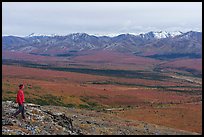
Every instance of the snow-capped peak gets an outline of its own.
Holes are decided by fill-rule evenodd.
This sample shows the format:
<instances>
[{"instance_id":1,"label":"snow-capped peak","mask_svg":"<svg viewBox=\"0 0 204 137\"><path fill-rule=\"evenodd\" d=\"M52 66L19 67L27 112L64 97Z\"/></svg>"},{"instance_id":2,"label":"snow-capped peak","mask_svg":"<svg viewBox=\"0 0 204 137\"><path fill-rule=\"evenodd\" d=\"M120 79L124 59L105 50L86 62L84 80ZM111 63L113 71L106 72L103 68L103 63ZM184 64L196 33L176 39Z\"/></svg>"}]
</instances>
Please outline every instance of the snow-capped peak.
<instances>
[{"instance_id":1,"label":"snow-capped peak","mask_svg":"<svg viewBox=\"0 0 204 137\"><path fill-rule=\"evenodd\" d=\"M59 36L56 34L48 34L50 35L45 34L41 34L32 33L26 37L40 37L38 36L45 37L50 37Z\"/></svg>"},{"instance_id":2,"label":"snow-capped peak","mask_svg":"<svg viewBox=\"0 0 204 137\"><path fill-rule=\"evenodd\" d=\"M170 35L173 37L183 34L183 32L179 31L173 31L175 32L170 32Z\"/></svg>"},{"instance_id":3,"label":"snow-capped peak","mask_svg":"<svg viewBox=\"0 0 204 137\"><path fill-rule=\"evenodd\" d=\"M168 32L164 31L160 31L158 32L153 32L155 38L159 39L164 38L166 38L171 36Z\"/></svg>"},{"instance_id":4,"label":"snow-capped peak","mask_svg":"<svg viewBox=\"0 0 204 137\"><path fill-rule=\"evenodd\" d=\"M87 38L89 35L85 33L73 33L66 36L72 36L70 37L74 40L79 40L77 39L84 37L82 38Z\"/></svg>"},{"instance_id":5,"label":"snow-capped peak","mask_svg":"<svg viewBox=\"0 0 204 137\"><path fill-rule=\"evenodd\" d=\"M110 37L115 37L119 35L118 33L112 33L104 34L100 34L94 33L96 34L90 34L97 37L105 37L103 36Z\"/></svg>"},{"instance_id":6,"label":"snow-capped peak","mask_svg":"<svg viewBox=\"0 0 204 137\"><path fill-rule=\"evenodd\" d=\"M154 31L156 32L150 31L152 32L144 33L139 34L140 37L149 39L154 38L158 39L171 37L175 37L175 36L183 34L181 31L168 32L166 31L156 31L158 32Z\"/></svg>"},{"instance_id":7,"label":"snow-capped peak","mask_svg":"<svg viewBox=\"0 0 204 137\"><path fill-rule=\"evenodd\" d=\"M162 31L158 32L153 32L156 38L160 39L161 38L173 37L183 34L181 31L165 32L167 31Z\"/></svg>"}]
</instances>

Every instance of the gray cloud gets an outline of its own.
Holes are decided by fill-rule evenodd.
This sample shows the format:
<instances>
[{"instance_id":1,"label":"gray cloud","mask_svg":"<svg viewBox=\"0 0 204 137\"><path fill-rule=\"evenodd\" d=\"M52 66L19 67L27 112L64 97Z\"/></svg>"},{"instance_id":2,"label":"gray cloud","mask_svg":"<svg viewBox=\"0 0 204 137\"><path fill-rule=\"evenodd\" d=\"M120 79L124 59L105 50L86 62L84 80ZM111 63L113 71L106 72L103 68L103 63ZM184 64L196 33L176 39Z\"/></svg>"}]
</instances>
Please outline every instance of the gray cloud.
<instances>
[{"instance_id":1,"label":"gray cloud","mask_svg":"<svg viewBox=\"0 0 204 137\"><path fill-rule=\"evenodd\" d=\"M2 23L3 35L17 35L24 36L29 34L33 32L37 33L50 34L56 33L62 35L77 32L85 32L91 34L106 34L129 33L138 33L152 31L158 31L162 30L167 31L178 31L176 30L185 31L194 30L198 31L202 30L202 2L177 2L173 3L161 2L144 2L146 3L138 2L106 2L59 2L48 2L50 3L42 2L26 2L2 2Z\"/></svg>"}]
</instances>

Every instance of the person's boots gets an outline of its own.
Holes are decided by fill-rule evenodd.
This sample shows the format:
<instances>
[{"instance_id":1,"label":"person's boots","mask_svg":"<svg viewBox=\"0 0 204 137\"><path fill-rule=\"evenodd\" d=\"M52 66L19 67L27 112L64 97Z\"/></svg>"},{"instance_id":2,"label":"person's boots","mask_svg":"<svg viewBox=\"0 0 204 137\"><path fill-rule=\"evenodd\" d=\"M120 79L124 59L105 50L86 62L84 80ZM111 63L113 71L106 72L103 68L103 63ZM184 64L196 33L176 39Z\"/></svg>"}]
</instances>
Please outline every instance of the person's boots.
<instances>
[{"instance_id":1,"label":"person's boots","mask_svg":"<svg viewBox=\"0 0 204 137\"><path fill-rule=\"evenodd\" d=\"M10 116L13 118L17 118L17 115L15 113Z\"/></svg>"},{"instance_id":2,"label":"person's boots","mask_svg":"<svg viewBox=\"0 0 204 137\"><path fill-rule=\"evenodd\" d=\"M26 121L25 115L23 118L22 116L22 121Z\"/></svg>"}]
</instances>

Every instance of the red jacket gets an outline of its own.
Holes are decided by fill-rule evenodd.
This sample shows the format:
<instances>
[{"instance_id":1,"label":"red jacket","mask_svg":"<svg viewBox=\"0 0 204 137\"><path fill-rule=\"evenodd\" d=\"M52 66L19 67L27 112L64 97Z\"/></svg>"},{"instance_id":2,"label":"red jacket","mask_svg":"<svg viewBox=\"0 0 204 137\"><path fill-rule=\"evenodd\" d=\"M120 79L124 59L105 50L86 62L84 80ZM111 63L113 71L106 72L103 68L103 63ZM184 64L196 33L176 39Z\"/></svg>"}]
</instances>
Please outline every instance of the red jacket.
<instances>
[{"instance_id":1,"label":"red jacket","mask_svg":"<svg viewBox=\"0 0 204 137\"><path fill-rule=\"evenodd\" d=\"M21 105L24 101L25 102L24 98L24 94L23 90L20 89L18 92L16 100L17 103Z\"/></svg>"}]
</instances>

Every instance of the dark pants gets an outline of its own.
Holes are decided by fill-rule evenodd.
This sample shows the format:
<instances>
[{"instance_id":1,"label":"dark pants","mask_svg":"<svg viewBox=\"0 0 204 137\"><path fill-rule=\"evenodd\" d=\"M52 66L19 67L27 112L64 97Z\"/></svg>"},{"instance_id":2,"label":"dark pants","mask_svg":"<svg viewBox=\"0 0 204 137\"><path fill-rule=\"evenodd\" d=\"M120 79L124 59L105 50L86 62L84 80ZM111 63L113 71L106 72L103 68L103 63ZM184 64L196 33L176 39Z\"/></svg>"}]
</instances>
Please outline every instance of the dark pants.
<instances>
[{"instance_id":1,"label":"dark pants","mask_svg":"<svg viewBox=\"0 0 204 137\"><path fill-rule=\"evenodd\" d=\"M22 105L19 104L19 109L16 113L14 113L15 118L20 112L22 114L22 118L25 119L24 112L24 104L20 104Z\"/></svg>"}]
</instances>

